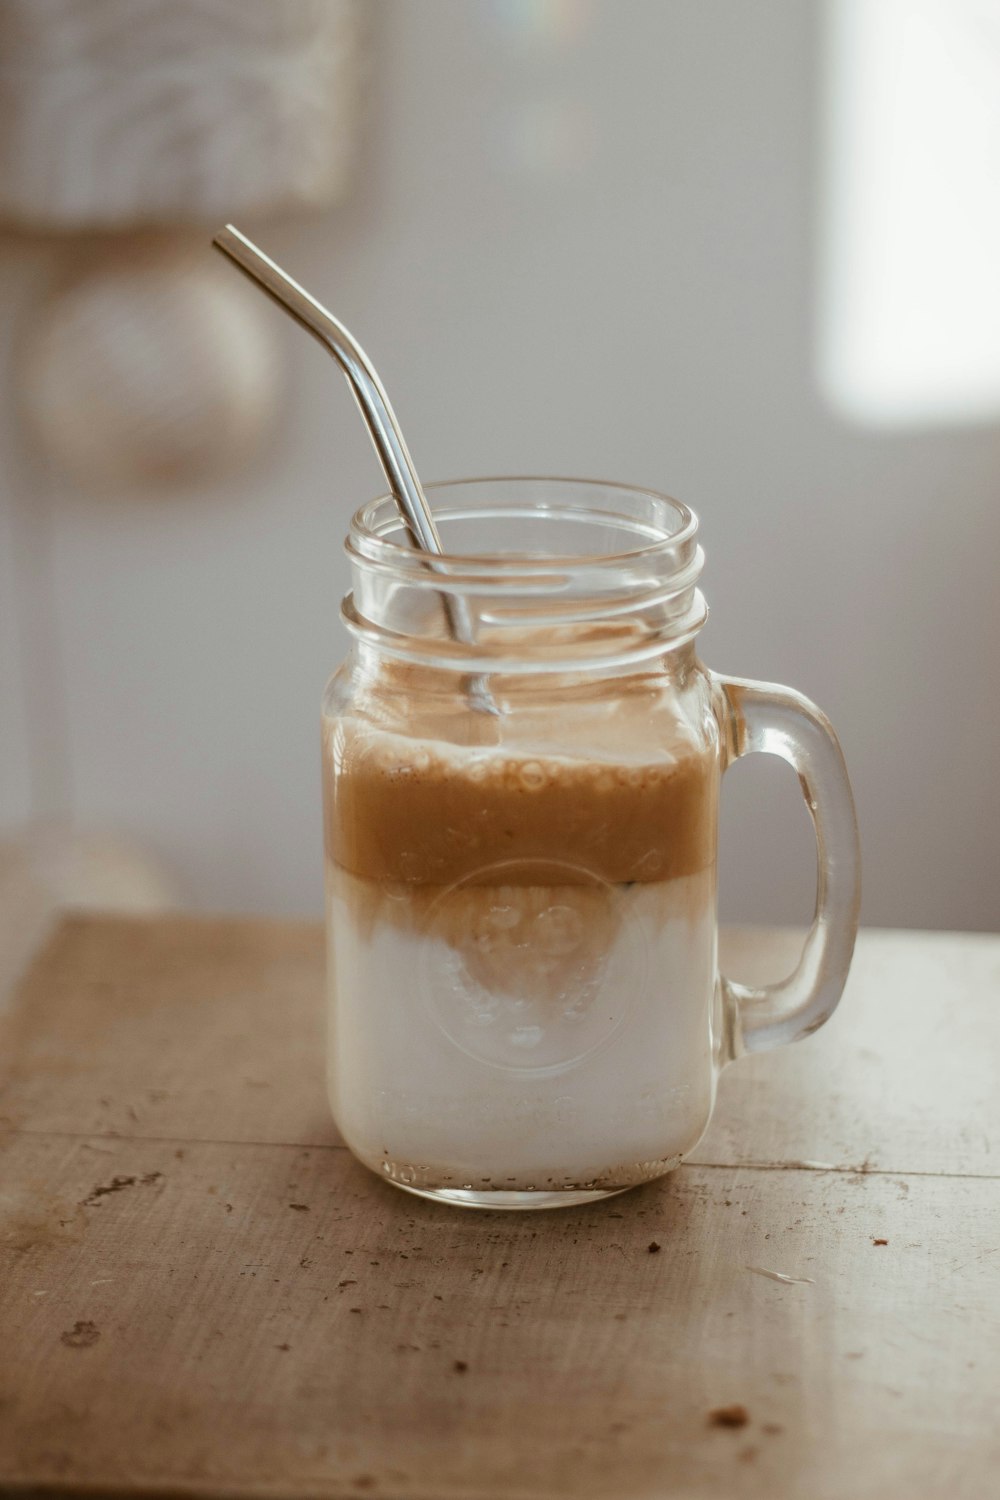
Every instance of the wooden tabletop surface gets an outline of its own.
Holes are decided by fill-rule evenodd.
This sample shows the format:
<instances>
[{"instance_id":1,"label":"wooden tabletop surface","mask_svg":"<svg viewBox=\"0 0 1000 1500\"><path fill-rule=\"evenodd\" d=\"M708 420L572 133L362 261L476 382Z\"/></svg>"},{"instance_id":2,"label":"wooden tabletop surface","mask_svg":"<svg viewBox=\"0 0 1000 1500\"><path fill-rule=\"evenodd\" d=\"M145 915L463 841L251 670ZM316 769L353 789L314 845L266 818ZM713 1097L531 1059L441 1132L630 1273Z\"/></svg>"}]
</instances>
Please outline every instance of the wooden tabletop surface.
<instances>
[{"instance_id":1,"label":"wooden tabletop surface","mask_svg":"<svg viewBox=\"0 0 1000 1500\"><path fill-rule=\"evenodd\" d=\"M523 1215L449 1210L398 1192L360 1168L336 1139L322 1091L322 937L314 926L246 921L75 919L63 924L23 982L0 1040L0 1489L127 1494L501 1500L535 1497L805 1497L809 1500L989 1496L1000 1483L1000 938L865 932L842 1008L824 1031L799 1046L745 1060L723 1075L715 1120L693 1161L663 1181L585 1209ZM781 968L781 937L750 932L729 936L727 971L748 980Z\"/></svg>"}]
</instances>

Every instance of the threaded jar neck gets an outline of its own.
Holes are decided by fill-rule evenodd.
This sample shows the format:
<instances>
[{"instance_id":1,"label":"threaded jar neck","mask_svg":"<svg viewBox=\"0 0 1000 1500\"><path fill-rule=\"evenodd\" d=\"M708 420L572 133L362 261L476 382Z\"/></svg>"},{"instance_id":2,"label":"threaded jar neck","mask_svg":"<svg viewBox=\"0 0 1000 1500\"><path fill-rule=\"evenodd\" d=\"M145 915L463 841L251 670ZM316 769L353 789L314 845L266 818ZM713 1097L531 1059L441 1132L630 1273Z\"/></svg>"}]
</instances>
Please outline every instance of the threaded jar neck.
<instances>
[{"instance_id":1,"label":"threaded jar neck","mask_svg":"<svg viewBox=\"0 0 1000 1500\"><path fill-rule=\"evenodd\" d=\"M362 643L413 663L462 671L533 673L612 669L640 664L692 640L706 619L706 603L697 585L703 563L696 516L682 503L650 491L593 481L557 478L514 477L455 481L426 487L445 552L437 558L411 547L406 526L391 496L370 501L354 515L346 545L352 568L352 586L341 611L348 630ZM474 642L458 641L449 626L447 599L461 601L473 625Z\"/></svg>"}]
</instances>

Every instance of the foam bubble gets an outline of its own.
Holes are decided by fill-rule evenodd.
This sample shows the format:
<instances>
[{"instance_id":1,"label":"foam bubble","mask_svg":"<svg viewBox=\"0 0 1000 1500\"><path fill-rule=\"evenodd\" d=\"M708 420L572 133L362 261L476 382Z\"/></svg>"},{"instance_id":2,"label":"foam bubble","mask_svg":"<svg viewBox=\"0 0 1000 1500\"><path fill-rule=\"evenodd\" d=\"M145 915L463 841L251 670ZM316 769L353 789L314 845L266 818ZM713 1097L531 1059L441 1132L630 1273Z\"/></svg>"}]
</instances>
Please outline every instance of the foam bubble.
<instances>
[{"instance_id":1,"label":"foam bubble","mask_svg":"<svg viewBox=\"0 0 1000 1500\"><path fill-rule=\"evenodd\" d=\"M540 1025L514 1027L509 1034L509 1040L511 1044L519 1049L529 1050L538 1047L544 1038L544 1030Z\"/></svg>"},{"instance_id":2,"label":"foam bubble","mask_svg":"<svg viewBox=\"0 0 1000 1500\"><path fill-rule=\"evenodd\" d=\"M536 791L541 789L549 779L541 762L534 760L520 763L518 774L521 785L528 791Z\"/></svg>"}]
</instances>

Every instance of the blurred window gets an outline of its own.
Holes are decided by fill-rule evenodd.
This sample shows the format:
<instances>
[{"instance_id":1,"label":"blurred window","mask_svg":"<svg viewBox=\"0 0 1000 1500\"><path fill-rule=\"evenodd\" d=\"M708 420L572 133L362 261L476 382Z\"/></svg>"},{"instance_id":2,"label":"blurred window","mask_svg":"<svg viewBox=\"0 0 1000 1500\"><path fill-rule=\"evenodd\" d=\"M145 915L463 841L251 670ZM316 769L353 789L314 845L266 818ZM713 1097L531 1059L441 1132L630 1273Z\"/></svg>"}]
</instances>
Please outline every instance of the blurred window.
<instances>
[{"instance_id":1,"label":"blurred window","mask_svg":"<svg viewBox=\"0 0 1000 1500\"><path fill-rule=\"evenodd\" d=\"M847 416L877 426L989 420L1000 414L1000 0L827 0L827 93L825 199L823 207L820 374L828 399Z\"/></svg>"}]
</instances>

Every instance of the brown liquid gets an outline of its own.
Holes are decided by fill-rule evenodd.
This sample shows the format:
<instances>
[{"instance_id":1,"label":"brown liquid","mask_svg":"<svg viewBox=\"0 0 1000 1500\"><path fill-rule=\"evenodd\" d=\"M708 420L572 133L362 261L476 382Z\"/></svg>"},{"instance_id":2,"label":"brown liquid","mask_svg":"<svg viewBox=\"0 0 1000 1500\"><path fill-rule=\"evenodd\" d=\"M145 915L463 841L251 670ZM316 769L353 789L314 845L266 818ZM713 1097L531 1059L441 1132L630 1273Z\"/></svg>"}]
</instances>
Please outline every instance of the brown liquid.
<instances>
[{"instance_id":1,"label":"brown liquid","mask_svg":"<svg viewBox=\"0 0 1000 1500\"><path fill-rule=\"evenodd\" d=\"M639 764L471 747L462 749L388 734L346 721L328 725L326 752L326 837L328 857L350 872L380 882L448 886L460 881L507 885L572 884L597 879L613 884L676 879L706 869L714 859L716 824L716 768L712 754L680 746L676 758Z\"/></svg>"}]
</instances>

